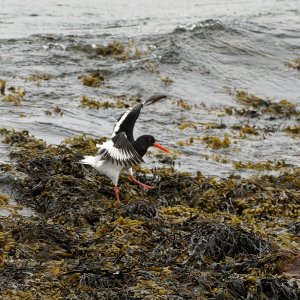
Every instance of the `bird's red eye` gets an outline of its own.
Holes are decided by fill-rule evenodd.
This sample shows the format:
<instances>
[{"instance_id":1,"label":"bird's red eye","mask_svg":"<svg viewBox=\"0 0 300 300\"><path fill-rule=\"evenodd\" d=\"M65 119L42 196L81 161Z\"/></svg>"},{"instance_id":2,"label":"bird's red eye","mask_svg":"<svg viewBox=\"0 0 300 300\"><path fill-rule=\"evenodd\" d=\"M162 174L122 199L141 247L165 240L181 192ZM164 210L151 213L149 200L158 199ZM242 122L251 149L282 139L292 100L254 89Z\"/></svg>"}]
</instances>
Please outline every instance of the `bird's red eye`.
<instances>
[{"instance_id":1,"label":"bird's red eye","mask_svg":"<svg viewBox=\"0 0 300 300\"><path fill-rule=\"evenodd\" d=\"M149 136L148 141L151 142L152 140L151 136L150 138Z\"/></svg>"}]
</instances>

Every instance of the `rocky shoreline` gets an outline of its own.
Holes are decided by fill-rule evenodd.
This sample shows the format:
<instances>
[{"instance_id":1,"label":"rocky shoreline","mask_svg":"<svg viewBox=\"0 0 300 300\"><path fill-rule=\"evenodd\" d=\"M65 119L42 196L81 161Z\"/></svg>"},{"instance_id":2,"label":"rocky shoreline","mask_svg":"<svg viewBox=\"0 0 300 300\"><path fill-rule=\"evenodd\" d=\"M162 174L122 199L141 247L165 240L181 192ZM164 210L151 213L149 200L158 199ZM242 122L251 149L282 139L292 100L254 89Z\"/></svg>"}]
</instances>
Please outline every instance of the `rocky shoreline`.
<instances>
[{"instance_id":1,"label":"rocky shoreline","mask_svg":"<svg viewBox=\"0 0 300 300\"><path fill-rule=\"evenodd\" d=\"M11 155L14 164L0 164L0 187L8 193L0 195L0 208L11 212L7 217L1 217L0 234L0 293L4 299L298 299L300 295L300 255L299 250L300 216L300 169L292 166L288 172L244 179L233 175L228 178L206 177L199 172L195 175L177 171L172 166L153 169L137 168L138 177L157 187L146 193L130 183L126 177L121 178L120 189L123 197L121 206L115 205L112 185L108 179L95 172L76 163L79 155L95 153L96 144L105 139L95 139L82 135L69 138L56 147L35 138L26 131L1 129L4 143L10 145ZM27 216L20 213L21 206L30 208L33 213ZM18 205L12 204L12 198Z\"/></svg>"}]
</instances>

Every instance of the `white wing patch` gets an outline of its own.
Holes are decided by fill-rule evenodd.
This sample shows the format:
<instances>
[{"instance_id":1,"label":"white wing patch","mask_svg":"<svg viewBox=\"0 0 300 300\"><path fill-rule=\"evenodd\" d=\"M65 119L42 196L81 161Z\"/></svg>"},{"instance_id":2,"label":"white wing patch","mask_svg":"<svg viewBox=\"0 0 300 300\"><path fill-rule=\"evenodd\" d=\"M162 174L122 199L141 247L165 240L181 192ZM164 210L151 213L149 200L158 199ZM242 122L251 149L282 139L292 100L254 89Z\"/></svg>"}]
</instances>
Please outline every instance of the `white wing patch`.
<instances>
[{"instance_id":1,"label":"white wing patch","mask_svg":"<svg viewBox=\"0 0 300 300\"><path fill-rule=\"evenodd\" d=\"M133 136L133 131L135 123L139 116L140 112L144 105L150 105L163 98L166 98L166 95L154 95L144 101L137 103L132 107L127 110L119 119L116 123L113 130L112 137L113 139L118 133L123 132L125 132L128 138L132 143L134 139Z\"/></svg>"},{"instance_id":2,"label":"white wing patch","mask_svg":"<svg viewBox=\"0 0 300 300\"><path fill-rule=\"evenodd\" d=\"M112 138L114 137L119 130L120 128L120 126L126 118L133 108L134 107L132 107L128 109L121 117L116 123L114 129L113 128Z\"/></svg>"},{"instance_id":3,"label":"white wing patch","mask_svg":"<svg viewBox=\"0 0 300 300\"><path fill-rule=\"evenodd\" d=\"M109 161L113 164L122 166L127 167L141 163L143 160L142 158L136 151L127 139L125 134L126 133L122 132L112 139L100 145L98 152L95 158L95 165L100 161Z\"/></svg>"}]
</instances>

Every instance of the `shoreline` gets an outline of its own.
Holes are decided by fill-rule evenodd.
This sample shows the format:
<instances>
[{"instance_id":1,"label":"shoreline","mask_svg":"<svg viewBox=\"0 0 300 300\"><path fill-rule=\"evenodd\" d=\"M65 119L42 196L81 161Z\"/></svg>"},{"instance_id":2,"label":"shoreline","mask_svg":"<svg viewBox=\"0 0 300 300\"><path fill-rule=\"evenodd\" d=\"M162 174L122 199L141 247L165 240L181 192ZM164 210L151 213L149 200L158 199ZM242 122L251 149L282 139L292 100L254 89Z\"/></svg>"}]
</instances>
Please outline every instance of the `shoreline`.
<instances>
[{"instance_id":1,"label":"shoreline","mask_svg":"<svg viewBox=\"0 0 300 300\"><path fill-rule=\"evenodd\" d=\"M265 297L296 300L300 293L299 262L299 231L300 197L299 188L300 168L285 174L244 179L238 177L224 178L202 176L200 172L195 175L177 171L172 167L157 168L152 170L142 167L136 169L139 178L157 186L154 190L145 192L130 183L126 176L121 178L120 192L123 197L121 207L114 204L113 188L106 178L74 162L78 155L94 153L96 143L102 141L88 137L70 138L57 147L48 145L43 141L35 138L25 131L2 130L3 139L11 148L12 165L1 165L1 173L13 179L13 197L18 205L30 207L36 214L32 216L19 215L16 208L11 216L1 218L0 245L3 250L0 266L0 291L5 299L39 298L76 299L146 299L184 299L196 297L203 299L231 299L252 297L258 299ZM9 198L1 197L2 205L8 205Z\"/></svg>"}]
</instances>

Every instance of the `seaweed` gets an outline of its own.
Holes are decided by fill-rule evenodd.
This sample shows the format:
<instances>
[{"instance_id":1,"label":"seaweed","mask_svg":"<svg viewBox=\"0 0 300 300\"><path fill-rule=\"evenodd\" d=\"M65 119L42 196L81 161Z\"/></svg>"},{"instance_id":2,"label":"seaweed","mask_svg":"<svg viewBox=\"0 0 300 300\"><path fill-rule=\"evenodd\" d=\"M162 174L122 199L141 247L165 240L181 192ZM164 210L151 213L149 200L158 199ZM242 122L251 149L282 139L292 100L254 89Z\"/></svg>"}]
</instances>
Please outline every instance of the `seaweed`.
<instances>
[{"instance_id":1,"label":"seaweed","mask_svg":"<svg viewBox=\"0 0 300 300\"><path fill-rule=\"evenodd\" d=\"M63 112L61 108L57 105L56 107L51 110L53 111L49 110L45 110L44 112L46 116L52 116L53 113L58 114L61 116L63 115Z\"/></svg>"},{"instance_id":2,"label":"seaweed","mask_svg":"<svg viewBox=\"0 0 300 300\"><path fill-rule=\"evenodd\" d=\"M82 75L78 76L78 79L81 79L83 84L86 86L93 87L100 87L100 85L102 85L105 80L105 78L101 73L97 71L87 75Z\"/></svg>"},{"instance_id":3,"label":"seaweed","mask_svg":"<svg viewBox=\"0 0 300 300\"><path fill-rule=\"evenodd\" d=\"M283 129L283 131L284 131L290 134L295 137L300 135L300 125L295 125L297 126L289 126Z\"/></svg>"},{"instance_id":4,"label":"seaweed","mask_svg":"<svg viewBox=\"0 0 300 300\"><path fill-rule=\"evenodd\" d=\"M242 90L236 92L235 97L237 101L245 105L255 107L253 108L267 107L270 105L269 101L267 101L254 95Z\"/></svg>"},{"instance_id":5,"label":"seaweed","mask_svg":"<svg viewBox=\"0 0 300 300\"><path fill-rule=\"evenodd\" d=\"M137 44L134 40L130 39L127 43L115 40L104 45L99 45L95 44L91 45L77 45L73 46L74 50L77 51L83 52L87 54L89 58L94 59L98 59L100 56L104 58L112 58L119 61L126 61L132 59L138 59L143 56L144 52Z\"/></svg>"},{"instance_id":6,"label":"seaweed","mask_svg":"<svg viewBox=\"0 0 300 300\"><path fill-rule=\"evenodd\" d=\"M168 86L166 85L170 85L175 82L174 81L173 79L172 79L168 76L164 77L161 77L161 81L165 84L164 85Z\"/></svg>"},{"instance_id":7,"label":"seaweed","mask_svg":"<svg viewBox=\"0 0 300 300\"><path fill-rule=\"evenodd\" d=\"M114 205L114 193L109 180L95 171L82 167L78 162L82 154L94 154L97 150L97 144L103 142L106 138L94 138L84 135L70 137L57 146L48 145L42 140L37 139L28 132L0 129L4 142L10 145L14 164L4 170L12 180L14 200L21 206L32 207L34 215L26 216L17 213L1 219L0 230L0 294L5 299L208 299L296 299L300 297L299 271L299 178L299 169L292 167L285 173L243 179L235 175L229 178L207 177L199 172L195 175L179 171L172 167L166 166L150 169L140 166L134 168L138 178L157 187L148 191L142 191L122 176L119 181L123 196L121 206ZM0 195L0 205L7 205L10 199L7 195Z\"/></svg>"},{"instance_id":8,"label":"seaweed","mask_svg":"<svg viewBox=\"0 0 300 300\"><path fill-rule=\"evenodd\" d=\"M233 257L239 254L249 254L256 255L264 253L269 253L271 249L269 243L255 234L244 230L238 227L233 227L220 223L208 223L204 221L200 223L192 234L190 238L192 241L192 249L191 247L192 258L198 260L201 256L206 256L214 260L219 261L228 256Z\"/></svg>"},{"instance_id":9,"label":"seaweed","mask_svg":"<svg viewBox=\"0 0 300 300\"><path fill-rule=\"evenodd\" d=\"M192 106L188 104L185 100L181 99L179 100L178 100L175 102L177 106L181 107L186 110L191 110L192 108Z\"/></svg>"},{"instance_id":10,"label":"seaweed","mask_svg":"<svg viewBox=\"0 0 300 300\"><path fill-rule=\"evenodd\" d=\"M269 161L261 162L243 161L237 161L233 163L233 164L236 169L251 169L260 171L269 170L273 170L277 171L283 168L289 167L291 165L286 164L285 161L273 161L275 162Z\"/></svg>"},{"instance_id":11,"label":"seaweed","mask_svg":"<svg viewBox=\"0 0 300 300\"><path fill-rule=\"evenodd\" d=\"M254 95L242 90L235 92L235 99L240 103L244 105L249 107L253 107L254 109L258 110L262 113L272 114L284 116L288 117L293 116L299 116L300 112L297 110L297 106L293 103L286 99L283 99L278 102L275 102L269 99L266 99L260 98Z\"/></svg>"},{"instance_id":12,"label":"seaweed","mask_svg":"<svg viewBox=\"0 0 300 300\"><path fill-rule=\"evenodd\" d=\"M300 112L297 110L297 106L293 103L286 99L283 99L278 102L272 102L268 107L263 110L263 112L270 113L272 113L287 116L293 116L291 115L299 116Z\"/></svg>"},{"instance_id":13,"label":"seaweed","mask_svg":"<svg viewBox=\"0 0 300 300\"><path fill-rule=\"evenodd\" d=\"M121 42L117 41L112 41L114 42L110 43L106 46L101 46L96 49L97 54L101 55L102 56L113 56L117 57L124 54L125 52L125 47Z\"/></svg>"},{"instance_id":14,"label":"seaweed","mask_svg":"<svg viewBox=\"0 0 300 300\"><path fill-rule=\"evenodd\" d=\"M96 109L105 108L103 109L113 108L114 106L113 104L107 101L103 102L98 101L93 99L89 99L87 96L83 96L80 102L82 107L87 107L91 109Z\"/></svg>"},{"instance_id":15,"label":"seaweed","mask_svg":"<svg viewBox=\"0 0 300 300\"><path fill-rule=\"evenodd\" d=\"M8 90L10 90L9 94L2 97L2 101L5 102L10 103L16 106L20 105L23 100L24 100L24 96L26 95L26 91L20 88L14 89L16 88L11 88ZM4 84L4 90L2 91L5 91L5 86Z\"/></svg>"},{"instance_id":16,"label":"seaweed","mask_svg":"<svg viewBox=\"0 0 300 300\"><path fill-rule=\"evenodd\" d=\"M218 154L214 154L210 155L206 155L205 158L207 160L211 160L222 163L223 164L229 164L230 162L228 158L226 156Z\"/></svg>"},{"instance_id":17,"label":"seaweed","mask_svg":"<svg viewBox=\"0 0 300 300\"><path fill-rule=\"evenodd\" d=\"M53 76L45 74L32 74L34 75L30 75L28 78L29 81L33 81L37 82L44 81L48 81L54 78L53 77Z\"/></svg>"},{"instance_id":18,"label":"seaweed","mask_svg":"<svg viewBox=\"0 0 300 300\"><path fill-rule=\"evenodd\" d=\"M197 129L197 126L193 123L195 122L189 121L188 122L182 123L178 126L179 131L180 130L183 130L187 128Z\"/></svg>"},{"instance_id":19,"label":"seaweed","mask_svg":"<svg viewBox=\"0 0 300 300\"><path fill-rule=\"evenodd\" d=\"M7 80L1 80L1 86L0 91L1 95L5 95L6 81Z\"/></svg>"},{"instance_id":20,"label":"seaweed","mask_svg":"<svg viewBox=\"0 0 300 300\"><path fill-rule=\"evenodd\" d=\"M129 108L130 106L130 104L126 102L121 100L122 99L117 99L117 101L115 103L107 101L101 102L93 99L89 99L87 96L83 96L80 103L83 108L87 107L90 109L97 109L104 108L102 109L117 108Z\"/></svg>"},{"instance_id":21,"label":"seaweed","mask_svg":"<svg viewBox=\"0 0 300 300\"><path fill-rule=\"evenodd\" d=\"M213 136L206 136L201 139L207 144L207 145L213 149L228 148L230 145L230 140L227 134L226 135L225 133L224 138L222 141L219 137Z\"/></svg>"},{"instance_id":22,"label":"seaweed","mask_svg":"<svg viewBox=\"0 0 300 300\"><path fill-rule=\"evenodd\" d=\"M250 118L256 118L261 116L262 114L259 110L255 109L251 109L245 108L241 109L230 107L225 107L224 112L225 114L230 115L235 115Z\"/></svg>"},{"instance_id":23,"label":"seaweed","mask_svg":"<svg viewBox=\"0 0 300 300\"><path fill-rule=\"evenodd\" d=\"M222 123L222 120L220 124L216 123L207 123L201 124L207 129L224 129L228 127L226 125Z\"/></svg>"},{"instance_id":24,"label":"seaweed","mask_svg":"<svg viewBox=\"0 0 300 300\"><path fill-rule=\"evenodd\" d=\"M299 292L295 291L293 288L293 283L288 281L287 279L278 278L265 278L260 281L260 285L259 289L261 292L261 296L265 296L271 299L295 300L299 299Z\"/></svg>"},{"instance_id":25,"label":"seaweed","mask_svg":"<svg viewBox=\"0 0 300 300\"><path fill-rule=\"evenodd\" d=\"M241 133L246 134L257 135L259 134L255 128L256 127L252 127L248 125L249 126L245 126L241 128L240 129Z\"/></svg>"},{"instance_id":26,"label":"seaweed","mask_svg":"<svg viewBox=\"0 0 300 300\"><path fill-rule=\"evenodd\" d=\"M152 219L156 217L157 215L157 210L154 203L149 202L145 201L140 201L138 202L128 203L125 208L125 212L124 215L132 219L137 219L141 218Z\"/></svg>"},{"instance_id":27,"label":"seaweed","mask_svg":"<svg viewBox=\"0 0 300 300\"><path fill-rule=\"evenodd\" d=\"M99 55L106 57L109 56L113 57L118 60L127 60L133 58L140 58L143 54L143 50L139 49L135 42L133 40L129 40L128 44L126 45L118 41L114 41L110 43L105 46L99 46L95 48L96 54Z\"/></svg>"},{"instance_id":28,"label":"seaweed","mask_svg":"<svg viewBox=\"0 0 300 300\"><path fill-rule=\"evenodd\" d=\"M195 140L200 139L197 137L193 137L193 136L191 137L185 141L177 141L177 145L181 147L185 146L189 146L193 144Z\"/></svg>"},{"instance_id":29,"label":"seaweed","mask_svg":"<svg viewBox=\"0 0 300 300\"><path fill-rule=\"evenodd\" d=\"M285 65L288 67L291 68L298 70L300 70L300 58L298 58L293 60Z\"/></svg>"}]
</instances>

